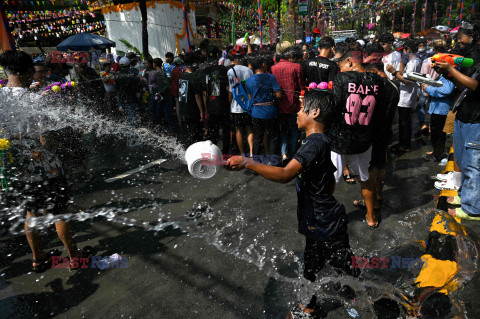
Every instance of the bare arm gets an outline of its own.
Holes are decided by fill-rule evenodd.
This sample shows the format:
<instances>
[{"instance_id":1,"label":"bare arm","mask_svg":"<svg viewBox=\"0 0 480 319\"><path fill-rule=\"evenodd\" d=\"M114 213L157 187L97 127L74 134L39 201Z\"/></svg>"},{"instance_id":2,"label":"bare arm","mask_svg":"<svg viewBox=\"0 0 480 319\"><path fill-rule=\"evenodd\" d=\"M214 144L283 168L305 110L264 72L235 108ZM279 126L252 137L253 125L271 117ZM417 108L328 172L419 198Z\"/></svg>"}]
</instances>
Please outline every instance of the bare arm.
<instances>
[{"instance_id":1,"label":"bare arm","mask_svg":"<svg viewBox=\"0 0 480 319\"><path fill-rule=\"evenodd\" d=\"M302 165L298 161L294 159L289 162L287 166L283 168L281 167L272 166L261 164L252 160L252 159L240 156L234 156L227 161L226 165L228 170L240 170L244 168L247 168L257 173L267 179L276 182L283 183L287 183L297 176L302 170Z\"/></svg>"},{"instance_id":2,"label":"bare arm","mask_svg":"<svg viewBox=\"0 0 480 319\"><path fill-rule=\"evenodd\" d=\"M203 121L204 119L204 112L202 106L202 100L200 94L195 94L195 96L196 102L200 112L200 117L201 117L200 121Z\"/></svg>"},{"instance_id":3,"label":"bare arm","mask_svg":"<svg viewBox=\"0 0 480 319\"><path fill-rule=\"evenodd\" d=\"M468 90L475 91L478 87L478 81L472 78L465 75L448 63L444 63L438 62L434 65L440 70L445 70L453 77L454 83L458 86L464 87L470 89Z\"/></svg>"},{"instance_id":4,"label":"bare arm","mask_svg":"<svg viewBox=\"0 0 480 319\"><path fill-rule=\"evenodd\" d=\"M203 100L205 108L205 114L207 111L207 95L206 91L203 91Z\"/></svg>"},{"instance_id":5,"label":"bare arm","mask_svg":"<svg viewBox=\"0 0 480 319\"><path fill-rule=\"evenodd\" d=\"M231 104L233 100L233 96L232 92L229 92L228 96L229 100L230 105Z\"/></svg>"}]
</instances>

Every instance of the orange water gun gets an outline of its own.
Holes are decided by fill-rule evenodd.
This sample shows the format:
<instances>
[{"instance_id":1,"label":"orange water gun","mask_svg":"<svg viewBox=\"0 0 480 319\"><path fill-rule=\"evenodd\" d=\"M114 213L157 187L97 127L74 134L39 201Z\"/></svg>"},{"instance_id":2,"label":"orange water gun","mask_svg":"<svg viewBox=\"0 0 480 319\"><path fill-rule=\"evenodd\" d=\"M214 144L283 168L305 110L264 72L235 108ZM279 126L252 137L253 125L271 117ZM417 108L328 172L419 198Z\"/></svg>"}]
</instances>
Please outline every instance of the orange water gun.
<instances>
[{"instance_id":1,"label":"orange water gun","mask_svg":"<svg viewBox=\"0 0 480 319\"><path fill-rule=\"evenodd\" d=\"M432 67L434 67L436 62L441 62L448 63L455 67L470 67L474 65L474 60L472 59L463 57L463 56L451 54L450 54L439 53L431 57L432 65Z\"/></svg>"}]
</instances>

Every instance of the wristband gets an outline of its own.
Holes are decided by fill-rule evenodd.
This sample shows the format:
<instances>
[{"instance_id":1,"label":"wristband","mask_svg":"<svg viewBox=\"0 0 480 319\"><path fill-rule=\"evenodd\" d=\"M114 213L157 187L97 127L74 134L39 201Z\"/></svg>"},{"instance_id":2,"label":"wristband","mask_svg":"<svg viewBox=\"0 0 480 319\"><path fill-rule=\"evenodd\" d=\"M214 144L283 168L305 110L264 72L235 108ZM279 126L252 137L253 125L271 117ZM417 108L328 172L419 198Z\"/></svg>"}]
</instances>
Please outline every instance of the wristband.
<instances>
[{"instance_id":1,"label":"wristband","mask_svg":"<svg viewBox=\"0 0 480 319\"><path fill-rule=\"evenodd\" d=\"M397 71L396 71L391 74L393 75L391 76L396 77L396 74L399 72Z\"/></svg>"}]
</instances>

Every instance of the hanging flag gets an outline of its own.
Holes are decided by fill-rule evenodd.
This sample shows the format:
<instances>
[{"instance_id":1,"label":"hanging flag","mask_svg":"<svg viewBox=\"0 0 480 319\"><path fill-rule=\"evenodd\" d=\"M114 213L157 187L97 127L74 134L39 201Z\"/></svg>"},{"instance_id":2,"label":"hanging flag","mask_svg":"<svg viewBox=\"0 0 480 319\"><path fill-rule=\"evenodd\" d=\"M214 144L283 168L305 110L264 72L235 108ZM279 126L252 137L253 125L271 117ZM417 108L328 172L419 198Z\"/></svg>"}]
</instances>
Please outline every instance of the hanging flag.
<instances>
[{"instance_id":1,"label":"hanging flag","mask_svg":"<svg viewBox=\"0 0 480 319\"><path fill-rule=\"evenodd\" d=\"M391 32L393 33L394 32L395 22L395 3L393 3L393 15L392 24L392 28Z\"/></svg>"},{"instance_id":2,"label":"hanging flag","mask_svg":"<svg viewBox=\"0 0 480 319\"><path fill-rule=\"evenodd\" d=\"M414 5L413 15L412 22L412 34L416 33L415 32L415 20L416 10L417 4L417 0L415 0Z\"/></svg>"},{"instance_id":3,"label":"hanging flag","mask_svg":"<svg viewBox=\"0 0 480 319\"><path fill-rule=\"evenodd\" d=\"M436 0L435 3L435 11L434 22L434 26L438 25L437 24L438 10L438 0Z\"/></svg>"},{"instance_id":4,"label":"hanging flag","mask_svg":"<svg viewBox=\"0 0 480 319\"><path fill-rule=\"evenodd\" d=\"M463 14L464 0L462 0L461 3L459 18L459 25L461 25L463 20L462 17L463 19Z\"/></svg>"},{"instance_id":5,"label":"hanging flag","mask_svg":"<svg viewBox=\"0 0 480 319\"><path fill-rule=\"evenodd\" d=\"M448 21L448 28L450 31L451 19L451 15L453 3L453 0L451 0L449 8Z\"/></svg>"},{"instance_id":6,"label":"hanging flag","mask_svg":"<svg viewBox=\"0 0 480 319\"><path fill-rule=\"evenodd\" d=\"M12 34L11 34L7 18L3 9L3 5L4 4L0 3L0 46L2 51L13 50L15 50L15 43Z\"/></svg>"},{"instance_id":7,"label":"hanging flag","mask_svg":"<svg viewBox=\"0 0 480 319\"><path fill-rule=\"evenodd\" d=\"M230 10L232 11L231 20L231 33L232 45L234 45L236 44L235 29L235 25L234 14L235 10Z\"/></svg>"},{"instance_id":8,"label":"hanging flag","mask_svg":"<svg viewBox=\"0 0 480 319\"><path fill-rule=\"evenodd\" d=\"M258 7L258 12L259 28L260 43L260 47L263 47L262 32L261 15L261 11L260 0L257 1Z\"/></svg>"},{"instance_id":9,"label":"hanging flag","mask_svg":"<svg viewBox=\"0 0 480 319\"><path fill-rule=\"evenodd\" d=\"M428 0L425 0L424 11L423 21L422 26L422 31L425 31L426 23L427 16L427 12Z\"/></svg>"},{"instance_id":10,"label":"hanging flag","mask_svg":"<svg viewBox=\"0 0 480 319\"><path fill-rule=\"evenodd\" d=\"M277 37L277 24L276 20L271 17L269 19L269 28L270 44L272 44L276 43Z\"/></svg>"}]
</instances>

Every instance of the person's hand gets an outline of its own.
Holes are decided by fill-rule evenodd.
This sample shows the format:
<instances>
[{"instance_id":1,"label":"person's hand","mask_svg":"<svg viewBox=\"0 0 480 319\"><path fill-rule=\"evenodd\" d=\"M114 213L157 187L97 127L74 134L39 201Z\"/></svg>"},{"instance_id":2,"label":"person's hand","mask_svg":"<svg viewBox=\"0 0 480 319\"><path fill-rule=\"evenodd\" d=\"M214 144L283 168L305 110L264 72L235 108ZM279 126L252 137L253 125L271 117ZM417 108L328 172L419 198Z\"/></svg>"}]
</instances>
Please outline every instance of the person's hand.
<instances>
[{"instance_id":1,"label":"person's hand","mask_svg":"<svg viewBox=\"0 0 480 319\"><path fill-rule=\"evenodd\" d=\"M386 68L386 72L387 71L391 73L394 73L396 70L392 65L388 64Z\"/></svg>"},{"instance_id":2,"label":"person's hand","mask_svg":"<svg viewBox=\"0 0 480 319\"><path fill-rule=\"evenodd\" d=\"M250 41L250 36L247 36L246 39L246 43L247 45L250 44L251 40Z\"/></svg>"},{"instance_id":3,"label":"person's hand","mask_svg":"<svg viewBox=\"0 0 480 319\"><path fill-rule=\"evenodd\" d=\"M428 86L427 84L421 83L422 90L425 91Z\"/></svg>"},{"instance_id":4,"label":"person's hand","mask_svg":"<svg viewBox=\"0 0 480 319\"><path fill-rule=\"evenodd\" d=\"M205 114L206 113L201 112L200 117L200 122L204 123L206 121Z\"/></svg>"},{"instance_id":5,"label":"person's hand","mask_svg":"<svg viewBox=\"0 0 480 319\"><path fill-rule=\"evenodd\" d=\"M242 156L233 156L228 159L225 165L225 167L227 170L238 171L244 169L245 167L246 162L247 158Z\"/></svg>"},{"instance_id":6,"label":"person's hand","mask_svg":"<svg viewBox=\"0 0 480 319\"><path fill-rule=\"evenodd\" d=\"M452 72L453 67L450 63L442 62L436 62L434 66L434 70L439 73L442 74L448 74Z\"/></svg>"}]
</instances>

